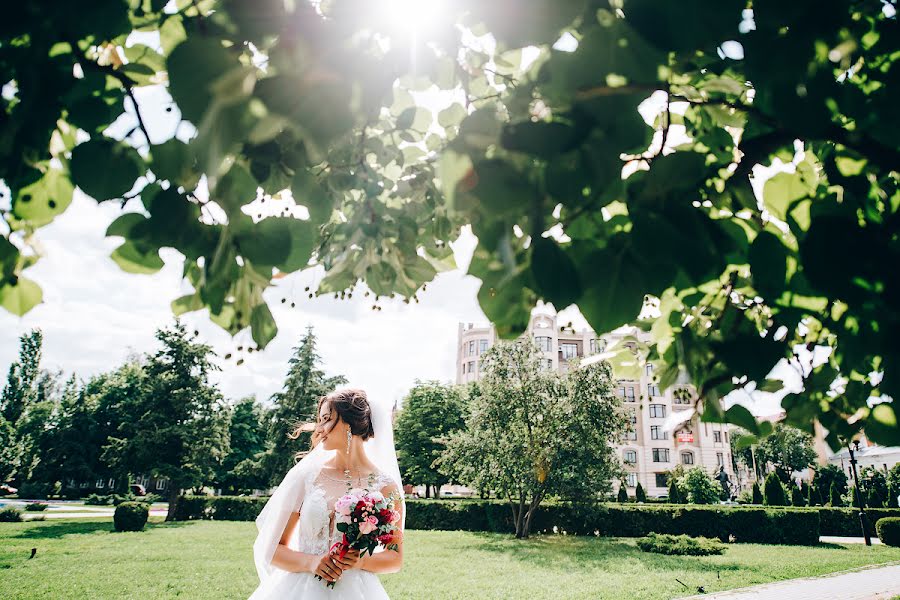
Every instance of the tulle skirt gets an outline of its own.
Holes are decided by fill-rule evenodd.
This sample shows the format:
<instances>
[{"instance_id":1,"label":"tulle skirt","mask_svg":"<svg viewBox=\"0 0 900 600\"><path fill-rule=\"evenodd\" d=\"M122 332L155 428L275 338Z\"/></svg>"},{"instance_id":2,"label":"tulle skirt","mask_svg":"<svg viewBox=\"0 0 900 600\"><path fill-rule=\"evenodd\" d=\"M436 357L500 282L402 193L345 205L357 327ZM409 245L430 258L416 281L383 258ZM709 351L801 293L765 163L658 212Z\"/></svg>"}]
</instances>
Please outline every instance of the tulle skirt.
<instances>
[{"instance_id":1,"label":"tulle skirt","mask_svg":"<svg viewBox=\"0 0 900 600\"><path fill-rule=\"evenodd\" d=\"M312 573L294 573L276 569L272 575L254 591L248 600L390 600L376 574L364 570L354 569L343 574L334 587L329 589L324 580L318 580Z\"/></svg>"}]
</instances>

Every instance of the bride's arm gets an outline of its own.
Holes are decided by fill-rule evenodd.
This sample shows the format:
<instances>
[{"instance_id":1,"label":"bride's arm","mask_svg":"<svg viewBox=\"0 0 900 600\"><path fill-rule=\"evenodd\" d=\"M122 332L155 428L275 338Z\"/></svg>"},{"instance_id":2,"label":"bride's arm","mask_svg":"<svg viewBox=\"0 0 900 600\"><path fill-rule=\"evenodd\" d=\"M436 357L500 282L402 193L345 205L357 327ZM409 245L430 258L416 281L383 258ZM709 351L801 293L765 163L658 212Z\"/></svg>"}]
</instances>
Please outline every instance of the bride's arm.
<instances>
[{"instance_id":1,"label":"bride's arm","mask_svg":"<svg viewBox=\"0 0 900 600\"><path fill-rule=\"evenodd\" d=\"M396 540L397 546L397 550L386 550L370 555L362 556L356 566L357 568L375 573L394 573L401 570L403 562L403 531L399 529L394 533L398 535ZM393 484L382 489L382 493L387 496L393 493L399 498L397 509L401 516L400 522L402 524L405 510L404 496L397 486Z\"/></svg>"},{"instance_id":2,"label":"bride's arm","mask_svg":"<svg viewBox=\"0 0 900 600\"><path fill-rule=\"evenodd\" d=\"M327 556L321 556L300 552L289 548L288 544L296 528L299 516L299 512L294 511L289 518L272 560L272 565L280 569L291 572L300 572L315 573L329 579L328 573L321 569L326 561L336 572L340 576L340 568Z\"/></svg>"}]
</instances>

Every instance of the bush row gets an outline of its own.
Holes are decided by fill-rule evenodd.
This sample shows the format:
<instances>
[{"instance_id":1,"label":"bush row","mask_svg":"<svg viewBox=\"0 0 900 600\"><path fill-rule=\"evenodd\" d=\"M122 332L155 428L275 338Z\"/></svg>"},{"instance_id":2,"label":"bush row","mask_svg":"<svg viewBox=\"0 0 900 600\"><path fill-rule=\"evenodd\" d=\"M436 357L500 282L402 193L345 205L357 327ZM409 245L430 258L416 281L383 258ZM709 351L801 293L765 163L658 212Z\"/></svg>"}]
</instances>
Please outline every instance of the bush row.
<instances>
[{"instance_id":1,"label":"bush row","mask_svg":"<svg viewBox=\"0 0 900 600\"><path fill-rule=\"evenodd\" d=\"M561 503L544 503L536 514L532 526L533 533L559 533L629 537L640 537L652 533L683 534L743 542L783 544L816 544L820 535L859 535L856 513L849 509L812 509L679 505L634 505L602 504L577 506ZM494 500L407 500L407 528L417 529L509 532L513 530L512 513L507 503ZM266 497L181 496L176 506L175 518L179 520L206 519L252 521L267 501ZM826 511L822 521L828 528L820 527L820 513ZM884 510L877 513L900 512ZM878 519L889 515L877 514Z\"/></svg>"}]
</instances>

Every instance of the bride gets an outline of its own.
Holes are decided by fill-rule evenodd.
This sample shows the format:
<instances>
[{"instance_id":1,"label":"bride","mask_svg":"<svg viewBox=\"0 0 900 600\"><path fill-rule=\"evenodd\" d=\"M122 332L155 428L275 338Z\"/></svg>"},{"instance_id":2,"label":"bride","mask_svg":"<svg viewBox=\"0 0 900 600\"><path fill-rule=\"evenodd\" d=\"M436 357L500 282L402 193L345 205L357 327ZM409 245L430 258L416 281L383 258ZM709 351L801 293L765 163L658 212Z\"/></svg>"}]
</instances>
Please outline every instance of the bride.
<instances>
[{"instance_id":1,"label":"bride","mask_svg":"<svg viewBox=\"0 0 900 600\"><path fill-rule=\"evenodd\" d=\"M404 510L401 480L393 440L390 406L370 405L364 391L356 389L340 389L320 398L313 438L313 449L288 472L257 518L258 535L254 545L254 559L261 582L249 600L321 599L326 600L376 600L388 598L376 574L396 572L402 567ZM343 559L329 550L342 536L335 528L334 509L335 501L353 488L395 496L395 508L401 515L397 551L380 548L372 555L360 556L359 550L350 550ZM330 581L336 582L332 590L325 586Z\"/></svg>"}]
</instances>

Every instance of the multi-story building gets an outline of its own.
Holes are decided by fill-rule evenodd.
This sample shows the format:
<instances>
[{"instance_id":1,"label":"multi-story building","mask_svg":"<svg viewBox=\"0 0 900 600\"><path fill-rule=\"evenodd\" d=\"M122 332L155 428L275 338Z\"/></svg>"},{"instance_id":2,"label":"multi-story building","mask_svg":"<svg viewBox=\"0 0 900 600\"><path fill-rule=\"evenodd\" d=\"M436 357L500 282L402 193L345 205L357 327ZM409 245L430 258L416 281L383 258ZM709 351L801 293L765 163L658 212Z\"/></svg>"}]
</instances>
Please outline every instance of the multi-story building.
<instances>
[{"instance_id":1,"label":"multi-story building","mask_svg":"<svg viewBox=\"0 0 900 600\"><path fill-rule=\"evenodd\" d=\"M693 409L696 401L696 393L693 387L684 382L676 383L664 392L660 390L652 371L652 365L647 364L638 380L617 380L616 389L631 420L631 429L623 432L621 440L616 449L626 472L625 481L631 495L639 482L649 496L667 495L668 472L680 464L687 468L700 465L713 475L722 467L733 483L735 479L727 425L701 422L696 413L670 431L670 414ZM588 329L577 331L567 326L559 326L556 315L534 312L526 335L531 335L543 353L547 368L567 372L574 358L582 359L599 353L618 339L630 336L640 339L647 335L640 330L625 328L600 336ZM499 339L493 325L476 326L472 323L460 323L458 329L457 366L457 383L477 381L481 377L479 357Z\"/></svg>"}]
</instances>

